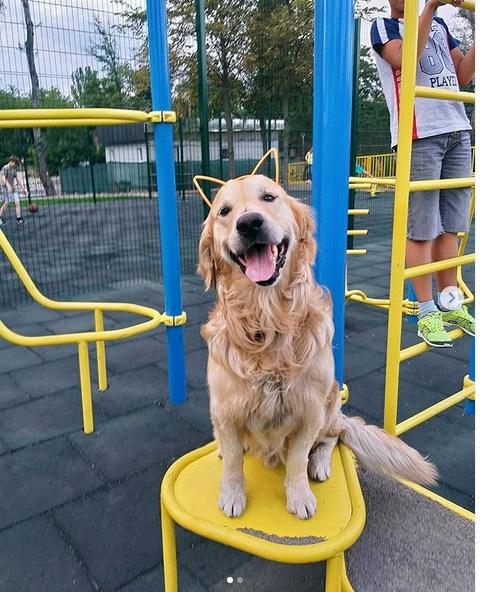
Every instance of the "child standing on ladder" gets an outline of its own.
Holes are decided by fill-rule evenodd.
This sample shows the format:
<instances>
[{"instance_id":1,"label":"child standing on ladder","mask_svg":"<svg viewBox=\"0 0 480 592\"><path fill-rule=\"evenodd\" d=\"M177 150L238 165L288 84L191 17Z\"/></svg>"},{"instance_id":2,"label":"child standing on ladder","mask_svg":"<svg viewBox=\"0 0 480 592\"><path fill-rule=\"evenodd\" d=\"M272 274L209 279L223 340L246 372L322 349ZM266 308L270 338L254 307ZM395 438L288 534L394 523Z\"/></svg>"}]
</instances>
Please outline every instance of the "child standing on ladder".
<instances>
[{"instance_id":1,"label":"child standing on ladder","mask_svg":"<svg viewBox=\"0 0 480 592\"><path fill-rule=\"evenodd\" d=\"M415 98L414 123L411 162L411 180L426 180L450 178L467 178L471 176L471 126L462 103L457 101ZM468 231L471 188L453 188L449 189L412 192L409 201L406 253L406 267L412 267L456 257L458 253L457 233ZM419 18L418 33L418 59L415 85L457 91L473 79L475 64L475 41L465 56L459 48L459 42L452 37L444 20L436 17L435 12L443 3L436 0L428 0ZM457 326L470 335L475 335L475 321L462 302L457 283L456 267L437 272L436 279L438 294L436 304L433 298L432 274L411 278L418 301L419 308L418 335L429 345L435 347L450 347L453 343L443 325ZM392 148L396 150L398 139L398 123L404 19L404 0L389 0L391 12L390 18L378 18L371 27L371 40L382 86L389 110ZM458 8L463 0L453 0L452 4Z\"/></svg>"}]
</instances>

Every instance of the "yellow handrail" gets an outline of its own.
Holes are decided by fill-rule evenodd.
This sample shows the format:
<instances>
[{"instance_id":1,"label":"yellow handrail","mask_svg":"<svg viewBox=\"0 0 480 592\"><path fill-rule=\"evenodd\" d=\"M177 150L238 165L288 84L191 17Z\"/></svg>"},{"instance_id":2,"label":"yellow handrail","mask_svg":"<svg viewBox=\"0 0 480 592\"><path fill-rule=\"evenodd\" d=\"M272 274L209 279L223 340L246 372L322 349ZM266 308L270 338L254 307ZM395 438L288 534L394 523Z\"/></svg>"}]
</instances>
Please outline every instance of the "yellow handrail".
<instances>
[{"instance_id":1,"label":"yellow handrail","mask_svg":"<svg viewBox=\"0 0 480 592\"><path fill-rule=\"evenodd\" d=\"M152 330L161 324L170 325L179 325L186 322L186 313L173 318L152 308L140 305L127 303L93 302L71 302L55 301L43 295L38 289L3 232L0 228L0 247L3 251L28 292L37 303L49 309L68 311L82 311L93 312L95 331L89 331L51 335L29 336L21 335L11 330L0 320L0 337L20 346L33 347L54 345L77 344L78 352L84 433L90 433L94 430L89 358L88 353L88 343L96 342L99 390L106 390L107 386L105 350L105 341L110 341L124 339ZM122 329L104 330L103 315L105 311L114 312L130 313L146 317L150 319Z\"/></svg>"},{"instance_id":2,"label":"yellow handrail","mask_svg":"<svg viewBox=\"0 0 480 592\"><path fill-rule=\"evenodd\" d=\"M176 123L176 114L172 111L155 111L148 113L140 111L104 108L86 108L84 109L16 109L0 110L0 129L16 128L21 127L25 128L36 127L68 127L130 124L142 122L147 123Z\"/></svg>"}]
</instances>

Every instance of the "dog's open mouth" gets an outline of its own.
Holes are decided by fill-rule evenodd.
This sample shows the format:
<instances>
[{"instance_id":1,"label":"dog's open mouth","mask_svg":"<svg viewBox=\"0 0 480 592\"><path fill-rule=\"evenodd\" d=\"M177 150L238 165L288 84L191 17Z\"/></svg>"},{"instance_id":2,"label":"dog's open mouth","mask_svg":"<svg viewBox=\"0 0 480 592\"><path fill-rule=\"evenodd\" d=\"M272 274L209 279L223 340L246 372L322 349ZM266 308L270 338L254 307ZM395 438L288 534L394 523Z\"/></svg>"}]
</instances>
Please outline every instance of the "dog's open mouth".
<instances>
[{"instance_id":1,"label":"dog's open mouth","mask_svg":"<svg viewBox=\"0 0 480 592\"><path fill-rule=\"evenodd\" d=\"M278 278L281 270L285 263L289 243L286 237L279 245L256 243L247 249L244 253L238 254L230 253L233 260L237 263L244 274L253 282L263 286L267 286L273 284Z\"/></svg>"}]
</instances>

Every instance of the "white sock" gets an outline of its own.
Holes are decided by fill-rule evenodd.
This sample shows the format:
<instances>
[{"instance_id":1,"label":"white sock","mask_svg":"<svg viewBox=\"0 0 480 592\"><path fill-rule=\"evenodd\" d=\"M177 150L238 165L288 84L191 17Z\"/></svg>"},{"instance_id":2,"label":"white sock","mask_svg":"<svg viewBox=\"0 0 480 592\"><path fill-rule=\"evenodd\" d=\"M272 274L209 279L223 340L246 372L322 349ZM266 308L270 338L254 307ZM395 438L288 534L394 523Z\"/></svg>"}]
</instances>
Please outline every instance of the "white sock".
<instances>
[{"instance_id":1,"label":"white sock","mask_svg":"<svg viewBox=\"0 0 480 592\"><path fill-rule=\"evenodd\" d=\"M438 308L437 307L432 298L432 300L427 301L423 302L418 302L419 312L419 318L422 318L428 314L438 312Z\"/></svg>"}]
</instances>

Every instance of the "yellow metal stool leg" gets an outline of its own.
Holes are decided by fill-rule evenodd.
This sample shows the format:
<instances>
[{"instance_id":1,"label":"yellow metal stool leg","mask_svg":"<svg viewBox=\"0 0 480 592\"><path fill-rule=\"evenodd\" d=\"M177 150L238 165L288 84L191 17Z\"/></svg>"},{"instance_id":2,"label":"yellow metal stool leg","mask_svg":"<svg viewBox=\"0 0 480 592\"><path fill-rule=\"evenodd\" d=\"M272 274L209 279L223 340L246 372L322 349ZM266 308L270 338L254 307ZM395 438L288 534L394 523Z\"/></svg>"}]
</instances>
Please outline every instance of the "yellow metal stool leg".
<instances>
[{"instance_id":1,"label":"yellow metal stool leg","mask_svg":"<svg viewBox=\"0 0 480 592\"><path fill-rule=\"evenodd\" d=\"M325 591L326 592L340 592L341 588L342 570L343 565L342 560L343 552L341 554L328 559L326 562Z\"/></svg>"},{"instance_id":2,"label":"yellow metal stool leg","mask_svg":"<svg viewBox=\"0 0 480 592\"><path fill-rule=\"evenodd\" d=\"M162 501L161 504L162 543L163 551L164 576L165 588L165 592L178 592L178 582L176 550L176 541L175 524L164 505Z\"/></svg>"},{"instance_id":3,"label":"yellow metal stool leg","mask_svg":"<svg viewBox=\"0 0 480 592\"><path fill-rule=\"evenodd\" d=\"M107 388L106 359L105 346L105 341L97 341L96 344L97 359L98 377L98 387L100 391L105 391ZM95 331L100 332L104 331L103 315L101 310L95 309L94 315L95 323Z\"/></svg>"},{"instance_id":4,"label":"yellow metal stool leg","mask_svg":"<svg viewBox=\"0 0 480 592\"><path fill-rule=\"evenodd\" d=\"M348 578L348 576L346 570L345 553L342 553L342 562L341 585L341 592L355 592Z\"/></svg>"},{"instance_id":5,"label":"yellow metal stool leg","mask_svg":"<svg viewBox=\"0 0 480 592\"><path fill-rule=\"evenodd\" d=\"M94 432L92 399L91 392L91 386L90 371L88 353L88 345L86 341L82 341L78 343L79 364L80 372L80 381L82 404L84 431L86 434Z\"/></svg>"}]
</instances>

